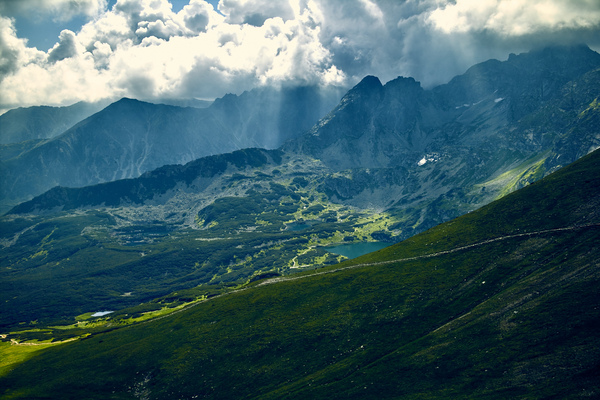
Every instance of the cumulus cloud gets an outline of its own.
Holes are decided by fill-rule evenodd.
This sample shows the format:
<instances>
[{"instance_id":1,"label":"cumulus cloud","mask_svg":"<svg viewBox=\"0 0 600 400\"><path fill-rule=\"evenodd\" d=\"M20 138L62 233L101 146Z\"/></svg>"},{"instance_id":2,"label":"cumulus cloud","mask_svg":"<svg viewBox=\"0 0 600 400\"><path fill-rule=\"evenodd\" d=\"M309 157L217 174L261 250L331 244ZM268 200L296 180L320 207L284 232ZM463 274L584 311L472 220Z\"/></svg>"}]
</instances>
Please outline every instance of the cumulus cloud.
<instances>
[{"instance_id":1,"label":"cumulus cloud","mask_svg":"<svg viewBox=\"0 0 600 400\"><path fill-rule=\"evenodd\" d=\"M9 18L0 17L0 76L13 72L17 67L21 53L25 51L26 47L26 41L22 39L17 38L15 30L12 22Z\"/></svg>"},{"instance_id":2,"label":"cumulus cloud","mask_svg":"<svg viewBox=\"0 0 600 400\"><path fill-rule=\"evenodd\" d=\"M255 26L262 26L267 19L278 17L287 20L294 18L294 11L290 2L283 1L261 0L221 0L218 7L220 12L227 16L226 22L236 24L249 24Z\"/></svg>"},{"instance_id":3,"label":"cumulus cloud","mask_svg":"<svg viewBox=\"0 0 600 400\"><path fill-rule=\"evenodd\" d=\"M428 20L438 29L446 33L477 31L490 31L507 36L520 36L535 33L541 30L598 28L600 24L600 3L593 0L459 0L435 10L430 14Z\"/></svg>"},{"instance_id":4,"label":"cumulus cloud","mask_svg":"<svg viewBox=\"0 0 600 400\"><path fill-rule=\"evenodd\" d=\"M321 84L352 85L368 74L378 75L383 82L400 75L412 76L427 86L445 82L474 63L491 58L506 58L511 51L517 53L535 47L555 43L586 42L593 46L600 46L600 3L594 0L288 0L221 0L217 10L204 0L192 0L176 13L168 0L118 0L111 10L106 9L107 0L13 0L0 2L0 12L10 6L13 12L39 6L54 14L57 10L88 15L90 21L77 31L63 30L52 48L47 53L28 47L26 41L18 37L14 27L14 19L0 17L0 109L17 105L58 104L109 97L186 97L215 98L230 92L237 93L262 85Z\"/></svg>"},{"instance_id":5,"label":"cumulus cloud","mask_svg":"<svg viewBox=\"0 0 600 400\"><path fill-rule=\"evenodd\" d=\"M196 33L204 32L210 22L213 9L211 5L201 0L191 0L189 5L184 6L182 12L181 12L185 25L191 32Z\"/></svg>"},{"instance_id":6,"label":"cumulus cloud","mask_svg":"<svg viewBox=\"0 0 600 400\"><path fill-rule=\"evenodd\" d=\"M27 47L27 41L23 39L18 38L14 26L14 20L0 16L0 83L4 77L18 72L22 66L31 63L43 63L46 57L45 53L33 48ZM6 95L0 90L0 98Z\"/></svg>"}]
</instances>

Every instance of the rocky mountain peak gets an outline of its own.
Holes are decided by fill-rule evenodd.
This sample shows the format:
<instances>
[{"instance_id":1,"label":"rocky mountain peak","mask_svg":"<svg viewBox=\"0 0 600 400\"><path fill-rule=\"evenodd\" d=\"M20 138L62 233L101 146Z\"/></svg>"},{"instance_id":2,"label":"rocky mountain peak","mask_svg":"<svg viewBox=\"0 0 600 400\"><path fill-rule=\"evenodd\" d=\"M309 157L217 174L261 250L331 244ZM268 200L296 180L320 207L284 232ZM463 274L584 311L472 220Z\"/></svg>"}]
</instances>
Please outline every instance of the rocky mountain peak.
<instances>
[{"instance_id":1,"label":"rocky mountain peak","mask_svg":"<svg viewBox=\"0 0 600 400\"><path fill-rule=\"evenodd\" d=\"M108 107L114 108L115 107L120 107L130 105L136 105L149 104L151 103L146 103L142 101L136 99L125 97L124 97L109 105Z\"/></svg>"},{"instance_id":2,"label":"rocky mountain peak","mask_svg":"<svg viewBox=\"0 0 600 400\"><path fill-rule=\"evenodd\" d=\"M375 107L382 99L384 91L383 86L378 78L374 76L366 76L343 97L337 108L345 108L350 102L355 104L360 103L367 107Z\"/></svg>"},{"instance_id":3,"label":"rocky mountain peak","mask_svg":"<svg viewBox=\"0 0 600 400\"><path fill-rule=\"evenodd\" d=\"M422 90L421 87L420 82L416 81L414 78L410 77L398 76L398 77L388 82L384 86L385 90L388 91L396 90L401 91L409 91Z\"/></svg>"},{"instance_id":4,"label":"rocky mountain peak","mask_svg":"<svg viewBox=\"0 0 600 400\"><path fill-rule=\"evenodd\" d=\"M460 136L462 141L470 143L488 143L490 147L500 132L523 118L562 96L564 86L584 73L600 66L600 55L584 46L549 48L511 56L505 61L489 60L471 67L462 75L455 77L448 83L426 91L413 78L399 77L383 85L378 78L369 75L347 93L337 107L302 137L286 145L285 149L303 152L321 160L332 168L377 168L404 165L424 153L439 152L444 142Z\"/></svg>"},{"instance_id":5,"label":"rocky mountain peak","mask_svg":"<svg viewBox=\"0 0 600 400\"><path fill-rule=\"evenodd\" d=\"M383 86L380 81L378 77L370 75L363 77L363 79L350 91L363 91L378 90Z\"/></svg>"},{"instance_id":6,"label":"rocky mountain peak","mask_svg":"<svg viewBox=\"0 0 600 400\"><path fill-rule=\"evenodd\" d=\"M427 102L425 94L419 83L412 78L398 77L384 86L377 77L367 76L346 94L338 106L302 137L286 144L285 149L291 151L299 151L321 159L330 166L341 169L359 167L375 168L389 165L390 159L397 159L399 154L413 151L416 145L420 150L426 141L420 128L421 112Z\"/></svg>"},{"instance_id":7,"label":"rocky mountain peak","mask_svg":"<svg viewBox=\"0 0 600 400\"><path fill-rule=\"evenodd\" d=\"M462 75L456 76L447 84L439 86L433 89L435 95L444 100L448 107L459 107L465 104L477 103L486 98L502 98L511 103L510 118L515 121L530 112L543 103L560 96L560 88L568 82L590 70L600 66L600 55L583 44L573 46L553 46L517 55L511 54L506 61L490 60L472 66Z\"/></svg>"},{"instance_id":8,"label":"rocky mountain peak","mask_svg":"<svg viewBox=\"0 0 600 400\"><path fill-rule=\"evenodd\" d=\"M550 68L572 74L582 74L600 63L600 55L584 44L578 44L567 46L550 46L534 50L527 53L523 53L518 55L510 54L508 58L507 63L523 68L530 68L541 67L546 70Z\"/></svg>"}]
</instances>

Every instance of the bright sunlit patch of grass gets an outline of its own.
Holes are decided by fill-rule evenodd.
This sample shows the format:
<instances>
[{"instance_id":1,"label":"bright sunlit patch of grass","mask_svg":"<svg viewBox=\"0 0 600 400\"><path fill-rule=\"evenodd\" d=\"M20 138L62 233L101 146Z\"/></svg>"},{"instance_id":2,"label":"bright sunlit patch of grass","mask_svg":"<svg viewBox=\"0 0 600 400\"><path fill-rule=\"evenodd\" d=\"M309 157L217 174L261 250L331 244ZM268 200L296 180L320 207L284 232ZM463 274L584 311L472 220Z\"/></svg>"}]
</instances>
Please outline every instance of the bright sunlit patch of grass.
<instances>
[{"instance_id":1,"label":"bright sunlit patch of grass","mask_svg":"<svg viewBox=\"0 0 600 400\"><path fill-rule=\"evenodd\" d=\"M35 352L47 347L52 346L51 344L38 345L34 346L20 346L12 345L8 342L0 342L0 377L5 375L12 370L14 366L23 362L33 357Z\"/></svg>"}]
</instances>

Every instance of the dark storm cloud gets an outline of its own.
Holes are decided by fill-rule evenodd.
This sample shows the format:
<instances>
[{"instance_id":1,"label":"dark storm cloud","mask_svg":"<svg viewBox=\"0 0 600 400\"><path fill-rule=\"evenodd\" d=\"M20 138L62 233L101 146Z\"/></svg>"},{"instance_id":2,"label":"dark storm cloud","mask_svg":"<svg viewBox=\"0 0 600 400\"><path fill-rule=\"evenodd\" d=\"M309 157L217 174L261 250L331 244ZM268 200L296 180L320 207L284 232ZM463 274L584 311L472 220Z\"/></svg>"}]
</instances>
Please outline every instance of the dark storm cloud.
<instances>
[{"instance_id":1,"label":"dark storm cloud","mask_svg":"<svg viewBox=\"0 0 600 400\"><path fill-rule=\"evenodd\" d=\"M327 49L331 50L333 63L355 81L368 74L378 75L384 82L399 75L412 76L427 86L446 82L454 76L463 72L471 65L492 58L504 59L512 52L517 53L544 46L556 44L586 43L596 49L600 49L600 2L585 0L558 0L552 1L530 0L458 0L445 2L436 0L408 1L372 0L321 1L325 16L331 16L324 21L321 39Z\"/></svg>"},{"instance_id":2,"label":"dark storm cloud","mask_svg":"<svg viewBox=\"0 0 600 400\"><path fill-rule=\"evenodd\" d=\"M52 63L75 56L77 52L76 36L74 32L67 30L63 30L59 37L59 42L54 48L49 51L48 60L51 64Z\"/></svg>"}]
</instances>

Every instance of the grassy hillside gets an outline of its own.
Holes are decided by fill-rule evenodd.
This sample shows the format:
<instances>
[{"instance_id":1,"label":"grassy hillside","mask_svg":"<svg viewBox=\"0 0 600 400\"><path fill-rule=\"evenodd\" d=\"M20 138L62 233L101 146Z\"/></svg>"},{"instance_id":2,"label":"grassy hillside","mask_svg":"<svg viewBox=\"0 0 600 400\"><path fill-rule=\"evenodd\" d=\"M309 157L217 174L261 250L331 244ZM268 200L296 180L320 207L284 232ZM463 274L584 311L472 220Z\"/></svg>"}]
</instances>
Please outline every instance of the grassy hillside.
<instances>
[{"instance_id":1,"label":"grassy hillside","mask_svg":"<svg viewBox=\"0 0 600 400\"><path fill-rule=\"evenodd\" d=\"M5 369L0 381L2 398L177 399L207 398L216 399L396 398L419 399L591 398L600 396L600 221L600 152L596 151L562 170L478 210L398 244L354 260L315 271L254 282L244 288L197 303L177 313L106 332L91 334L83 339L48 347L22 357L30 359Z\"/></svg>"}]
</instances>

